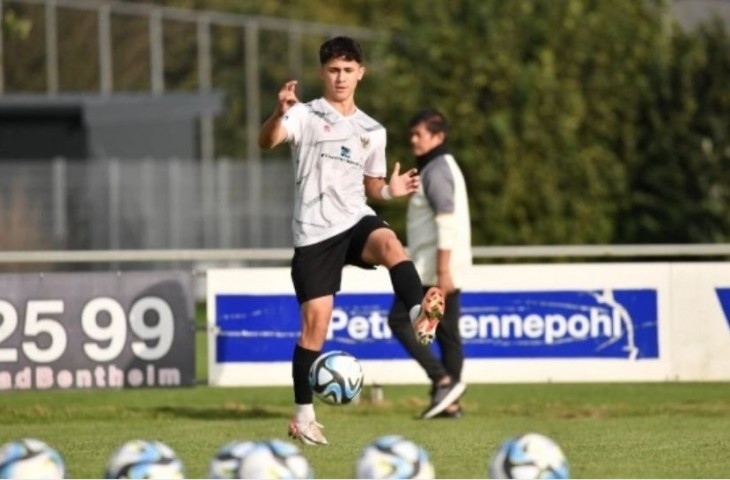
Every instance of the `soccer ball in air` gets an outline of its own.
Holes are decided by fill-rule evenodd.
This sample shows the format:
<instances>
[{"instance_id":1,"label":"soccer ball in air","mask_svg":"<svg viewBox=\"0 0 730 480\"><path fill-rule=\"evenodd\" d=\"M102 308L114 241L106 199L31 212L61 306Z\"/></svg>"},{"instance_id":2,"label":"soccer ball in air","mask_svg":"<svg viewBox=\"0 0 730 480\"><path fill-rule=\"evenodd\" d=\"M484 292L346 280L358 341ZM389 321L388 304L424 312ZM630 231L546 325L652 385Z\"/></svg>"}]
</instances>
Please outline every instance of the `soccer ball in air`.
<instances>
[{"instance_id":1,"label":"soccer ball in air","mask_svg":"<svg viewBox=\"0 0 730 480\"><path fill-rule=\"evenodd\" d=\"M184 478L184 469L181 461L173 450L163 442L134 439L126 442L111 455L105 471L105 479L180 479Z\"/></svg>"},{"instance_id":2,"label":"soccer ball in air","mask_svg":"<svg viewBox=\"0 0 730 480\"><path fill-rule=\"evenodd\" d=\"M315 395L326 403L336 405L350 403L361 391L364 379L362 368L358 360L349 353L342 351L332 351L320 355L311 366L309 374L309 383Z\"/></svg>"},{"instance_id":3,"label":"soccer ball in air","mask_svg":"<svg viewBox=\"0 0 730 480\"><path fill-rule=\"evenodd\" d=\"M9 442L0 447L0 478L7 479L63 479L65 475L65 464L59 453L42 441L31 438L26 438Z\"/></svg>"},{"instance_id":4,"label":"soccer ball in air","mask_svg":"<svg viewBox=\"0 0 730 480\"><path fill-rule=\"evenodd\" d=\"M435 479L435 471L427 452L423 447L399 435L387 435L377 439L364 448L356 464L356 477L360 479Z\"/></svg>"},{"instance_id":5,"label":"soccer ball in air","mask_svg":"<svg viewBox=\"0 0 730 480\"><path fill-rule=\"evenodd\" d=\"M557 443L547 436L537 433L525 433L509 439L502 443L495 453L490 461L488 471L489 478L496 479L569 479L569 468L565 455Z\"/></svg>"},{"instance_id":6,"label":"soccer ball in air","mask_svg":"<svg viewBox=\"0 0 730 480\"><path fill-rule=\"evenodd\" d=\"M221 447L209 464L208 478L221 479L300 479L313 478L313 471L308 461L296 446L288 442L276 439L256 442L246 441L233 441Z\"/></svg>"}]
</instances>

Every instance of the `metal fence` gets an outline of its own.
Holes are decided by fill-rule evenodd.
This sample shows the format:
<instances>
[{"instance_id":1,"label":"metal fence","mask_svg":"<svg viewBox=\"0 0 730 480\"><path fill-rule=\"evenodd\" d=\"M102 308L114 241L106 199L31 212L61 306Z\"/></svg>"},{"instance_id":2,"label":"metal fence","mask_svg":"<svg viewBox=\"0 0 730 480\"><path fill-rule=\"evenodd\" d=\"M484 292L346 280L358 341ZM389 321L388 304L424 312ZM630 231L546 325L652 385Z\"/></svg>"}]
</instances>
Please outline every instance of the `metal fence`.
<instances>
[{"instance_id":1,"label":"metal fence","mask_svg":"<svg viewBox=\"0 0 730 480\"><path fill-rule=\"evenodd\" d=\"M289 161L268 161L264 163L246 163L223 160L207 164L173 159L164 161L149 159L131 161L111 159L94 162L58 159L50 161L0 162L0 250L109 249L273 248L290 246L293 193L293 172Z\"/></svg>"},{"instance_id":2,"label":"metal fence","mask_svg":"<svg viewBox=\"0 0 730 480\"><path fill-rule=\"evenodd\" d=\"M203 113L199 123L200 157L193 161L160 159L124 160L110 159L13 161L0 161L0 251L142 249L271 248L291 246L292 169L288 160L261 162L261 153L256 141L262 118L261 96L290 76L303 77L302 88L308 83L302 67L313 54L312 45L333 34L347 34L364 41L380 38L370 29L267 17L107 0L0 0L0 26L29 22L29 41L11 35L6 28L0 28L0 97L31 92L51 98L78 91L106 96L133 90L159 94L172 91L223 92L229 106L236 102L245 106L240 117L226 119L243 147L235 151L236 160L225 160L215 150L213 117ZM220 59L220 43L234 38L238 45L236 58ZM131 65L143 73L135 82L124 81ZM178 41L185 36L185 52L171 51L170 39ZM89 68L85 76L70 66L79 65L79 56ZM138 49L133 56L124 49L132 37ZM273 67L278 80L275 86L267 84ZM171 77L186 78L184 83L172 84ZM283 54L271 56L274 48Z\"/></svg>"},{"instance_id":3,"label":"metal fence","mask_svg":"<svg viewBox=\"0 0 730 480\"><path fill-rule=\"evenodd\" d=\"M300 89L306 87L308 77L303 74L304 59L312 55L312 44L334 34L347 34L364 41L380 38L380 34L370 29L284 19L271 17L179 8L150 4L104 0L0 0L0 25L18 10L32 23L32 35L37 35L35 43L11 41L0 27L0 95L39 90L52 96L80 88L107 96L120 91L139 90L159 94L167 91L184 89L208 93L214 90L222 91L229 97L240 97L245 106L245 121L241 129L246 151L244 157L250 161L258 161L261 155L256 140L262 117L261 97L267 86L263 84L268 69L283 67L277 74L276 87L289 77L300 79ZM237 60L215 58L215 47L219 38L233 29L241 39L241 58ZM206 161L215 158L214 123L212 116L204 115L200 123L200 140L201 160ZM32 69L35 85L11 83L11 73L19 69ZM147 39L138 48L145 47L146 53L124 53L124 45L130 43L129 34L138 39ZM124 84L123 79L130 66L145 72L147 78ZM185 37L190 49L183 52L169 52L170 40ZM80 55L84 64L97 64L86 74L90 77L83 83L80 73L71 66L78 65ZM175 70L176 77L189 79L182 85L168 85L170 70ZM226 71L234 71L235 75L224 75L230 82L217 81L221 76L216 64L224 64ZM271 53L271 43L276 43L283 57ZM129 22L133 22L132 31L122 34ZM32 50L36 44L41 44L41 51ZM231 82L230 78L240 78L244 87L236 80Z\"/></svg>"},{"instance_id":4,"label":"metal fence","mask_svg":"<svg viewBox=\"0 0 730 480\"><path fill-rule=\"evenodd\" d=\"M276 248L291 246L291 214L293 199L293 173L289 160L262 159L256 140L262 117L261 97L288 77L301 78L302 89L313 79L302 71L316 53L312 47L333 34L347 34L366 42L380 37L370 29L268 17L108 0L0 0L0 26L29 26L26 37L0 27L0 97L32 92L53 99L68 93L96 93L101 96L140 91L157 95L171 91L223 92L227 106L238 103L244 107L226 125L244 148L237 147L234 161L215 151L213 117L202 113L198 137L200 156L194 160L158 159L122 160L111 158L16 161L3 159L0 163L0 251L66 251ZM128 79L131 68L138 72L133 82ZM231 50L236 54L231 58L219 58Z\"/></svg>"}]
</instances>

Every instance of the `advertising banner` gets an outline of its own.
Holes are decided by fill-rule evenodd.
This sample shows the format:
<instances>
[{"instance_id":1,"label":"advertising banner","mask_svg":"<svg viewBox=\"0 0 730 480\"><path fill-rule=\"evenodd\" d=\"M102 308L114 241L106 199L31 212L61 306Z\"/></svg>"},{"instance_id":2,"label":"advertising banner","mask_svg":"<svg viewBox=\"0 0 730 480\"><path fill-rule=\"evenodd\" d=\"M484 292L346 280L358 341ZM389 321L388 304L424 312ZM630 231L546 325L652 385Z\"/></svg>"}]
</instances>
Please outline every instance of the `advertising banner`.
<instances>
[{"instance_id":1,"label":"advertising banner","mask_svg":"<svg viewBox=\"0 0 730 480\"><path fill-rule=\"evenodd\" d=\"M674 347L673 352L675 365L673 375L677 380L694 380L723 381L730 380L730 263L676 263L672 270L673 284L672 307L674 322L672 335Z\"/></svg>"},{"instance_id":2,"label":"advertising banner","mask_svg":"<svg viewBox=\"0 0 730 480\"><path fill-rule=\"evenodd\" d=\"M464 380L474 382L666 380L672 377L670 346L671 335L670 288L671 267L669 263L627 264L570 264L475 266L462 293L460 328L466 356ZM287 268L266 269L212 270L208 272L208 320L212 333L209 342L209 379L213 385L288 385L291 381L291 355L300 330L299 310ZM387 324L387 314L393 300L388 272L381 268L374 272L347 267L343 273L342 291L337 296L324 350L346 350L362 362L368 381L380 383L425 383L429 380L393 336ZM437 343L431 346L438 356Z\"/></svg>"},{"instance_id":3,"label":"advertising banner","mask_svg":"<svg viewBox=\"0 0 730 480\"><path fill-rule=\"evenodd\" d=\"M0 274L0 390L172 387L195 385L193 281L191 274L184 272L106 272L88 273Z\"/></svg>"},{"instance_id":4,"label":"advertising banner","mask_svg":"<svg viewBox=\"0 0 730 480\"><path fill-rule=\"evenodd\" d=\"M463 292L460 329L467 358L658 358L657 291L652 289L607 291ZM225 362L255 362L288 361L300 327L298 304L292 294L250 295L229 295L216 297L216 310L218 333L216 342L217 360ZM361 360L409 358L391 333L387 323L387 314L393 299L393 294L359 293L343 293L336 296L334 309L327 337L328 349L347 350Z\"/></svg>"}]
</instances>

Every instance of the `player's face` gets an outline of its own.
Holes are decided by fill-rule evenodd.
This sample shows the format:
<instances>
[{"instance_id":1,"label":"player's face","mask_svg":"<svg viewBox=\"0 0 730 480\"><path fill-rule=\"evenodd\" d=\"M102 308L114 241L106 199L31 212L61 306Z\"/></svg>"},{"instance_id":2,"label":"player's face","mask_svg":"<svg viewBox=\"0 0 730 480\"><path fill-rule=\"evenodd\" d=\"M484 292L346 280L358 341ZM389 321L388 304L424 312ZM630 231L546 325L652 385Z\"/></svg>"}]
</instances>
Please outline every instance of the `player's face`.
<instances>
[{"instance_id":1,"label":"player's face","mask_svg":"<svg viewBox=\"0 0 730 480\"><path fill-rule=\"evenodd\" d=\"M440 132L433 134L427 128L425 123L421 123L410 129L410 140L413 156L419 156L424 155L438 146L444 141L444 134Z\"/></svg>"},{"instance_id":2,"label":"player's face","mask_svg":"<svg viewBox=\"0 0 730 480\"><path fill-rule=\"evenodd\" d=\"M346 60L342 58L337 58L329 61L320 68L320 75L324 82L325 98L332 101L341 102L352 98L358 83L362 79L365 69L359 62Z\"/></svg>"}]
</instances>

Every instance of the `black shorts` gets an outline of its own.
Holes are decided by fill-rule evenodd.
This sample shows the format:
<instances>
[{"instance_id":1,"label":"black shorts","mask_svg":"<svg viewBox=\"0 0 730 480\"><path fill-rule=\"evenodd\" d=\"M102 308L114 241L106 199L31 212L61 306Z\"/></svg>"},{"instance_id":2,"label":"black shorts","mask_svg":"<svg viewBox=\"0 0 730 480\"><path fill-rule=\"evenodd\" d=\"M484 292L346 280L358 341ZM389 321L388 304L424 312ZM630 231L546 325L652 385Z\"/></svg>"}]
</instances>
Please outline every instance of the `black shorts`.
<instances>
[{"instance_id":1,"label":"black shorts","mask_svg":"<svg viewBox=\"0 0 730 480\"><path fill-rule=\"evenodd\" d=\"M376 216L366 216L351 228L339 234L315 244L295 248L291 269L291 276L299 304L315 298L335 294L341 287L342 270L345 265L352 265L367 269L374 269L375 265L366 264L362 259L362 253L370 233L380 228L391 228L388 224Z\"/></svg>"}]
</instances>

